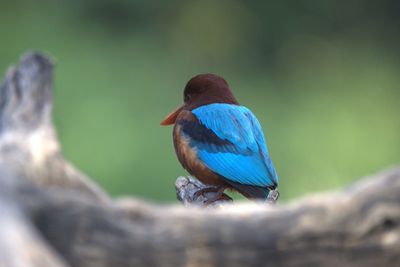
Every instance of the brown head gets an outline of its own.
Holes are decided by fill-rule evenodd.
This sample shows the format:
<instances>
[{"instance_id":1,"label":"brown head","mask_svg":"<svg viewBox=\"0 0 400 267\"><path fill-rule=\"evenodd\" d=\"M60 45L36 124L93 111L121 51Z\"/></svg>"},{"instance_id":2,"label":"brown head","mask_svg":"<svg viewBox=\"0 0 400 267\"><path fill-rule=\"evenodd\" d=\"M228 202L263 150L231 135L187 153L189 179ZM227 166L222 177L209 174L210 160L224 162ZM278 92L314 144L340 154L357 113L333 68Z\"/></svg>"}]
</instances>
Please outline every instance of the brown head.
<instances>
[{"instance_id":1,"label":"brown head","mask_svg":"<svg viewBox=\"0 0 400 267\"><path fill-rule=\"evenodd\" d=\"M239 104L233 95L226 81L222 77L212 74L201 74L196 76L189 80L185 87L184 92L184 104L177 109L173 112L168 115L161 123L161 125L169 125L174 124L179 114L182 110L192 110L198 107L205 105L214 103Z\"/></svg>"}]
</instances>

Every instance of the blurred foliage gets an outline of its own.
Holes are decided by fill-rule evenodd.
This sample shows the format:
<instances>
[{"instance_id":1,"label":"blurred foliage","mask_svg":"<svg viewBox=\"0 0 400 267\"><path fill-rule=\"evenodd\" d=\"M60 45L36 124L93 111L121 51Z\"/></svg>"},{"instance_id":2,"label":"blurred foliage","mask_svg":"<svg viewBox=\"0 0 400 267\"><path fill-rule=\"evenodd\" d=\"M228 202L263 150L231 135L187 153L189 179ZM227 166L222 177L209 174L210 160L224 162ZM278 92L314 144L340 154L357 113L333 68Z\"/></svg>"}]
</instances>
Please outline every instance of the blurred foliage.
<instances>
[{"instance_id":1,"label":"blurred foliage","mask_svg":"<svg viewBox=\"0 0 400 267\"><path fill-rule=\"evenodd\" d=\"M344 2L329 0L270 1L208 0L202 1L82 0L0 1L0 68L3 70L28 48L45 51L54 57L57 64L55 75L55 121L66 156L114 195L132 194L155 200L175 200L173 184L176 177L186 173L176 160L171 137L172 128L159 127L160 120L182 101L182 92L187 79L199 73L212 72L225 76L241 103L254 111L262 123L273 160L280 176L280 191L283 200L314 191L337 188L359 177L400 162L400 101L400 21L398 1L363 1L351 0Z\"/></svg>"}]
</instances>

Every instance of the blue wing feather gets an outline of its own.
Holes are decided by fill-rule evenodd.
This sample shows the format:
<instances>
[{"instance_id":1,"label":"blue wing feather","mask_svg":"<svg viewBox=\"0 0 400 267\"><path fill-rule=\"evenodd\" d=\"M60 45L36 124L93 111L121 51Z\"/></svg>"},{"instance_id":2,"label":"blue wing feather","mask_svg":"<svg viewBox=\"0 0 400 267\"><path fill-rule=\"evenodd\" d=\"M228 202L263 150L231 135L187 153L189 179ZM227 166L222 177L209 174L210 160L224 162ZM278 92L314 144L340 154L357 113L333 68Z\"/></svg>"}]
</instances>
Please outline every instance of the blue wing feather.
<instances>
[{"instance_id":1,"label":"blue wing feather","mask_svg":"<svg viewBox=\"0 0 400 267\"><path fill-rule=\"evenodd\" d=\"M192 144L197 150L198 157L213 171L234 182L244 184L264 187L277 185L278 179L275 169L269 156L263 133L260 125L257 119L250 110L242 106L218 103L206 105L193 110L192 112L202 124L221 140L226 143L215 143L204 140L194 139Z\"/></svg>"}]
</instances>

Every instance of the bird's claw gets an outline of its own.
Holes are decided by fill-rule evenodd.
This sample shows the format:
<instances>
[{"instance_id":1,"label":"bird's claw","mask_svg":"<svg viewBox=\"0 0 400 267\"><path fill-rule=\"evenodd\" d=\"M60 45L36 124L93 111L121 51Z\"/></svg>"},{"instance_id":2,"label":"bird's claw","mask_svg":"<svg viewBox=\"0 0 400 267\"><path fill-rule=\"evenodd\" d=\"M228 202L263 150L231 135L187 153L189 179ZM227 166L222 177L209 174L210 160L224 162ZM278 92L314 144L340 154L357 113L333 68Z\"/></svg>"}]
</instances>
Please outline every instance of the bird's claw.
<instances>
[{"instance_id":1,"label":"bird's claw","mask_svg":"<svg viewBox=\"0 0 400 267\"><path fill-rule=\"evenodd\" d=\"M218 201L232 201L232 200L228 195L224 194L225 187L206 187L197 191L194 195L194 199L197 199L202 196L202 197L206 199L203 201L203 205L206 206L208 206ZM215 193L214 195L210 196L205 196L206 193Z\"/></svg>"},{"instance_id":2,"label":"bird's claw","mask_svg":"<svg viewBox=\"0 0 400 267\"><path fill-rule=\"evenodd\" d=\"M196 199L205 194L208 193L218 192L221 189L217 187L205 187L198 190L198 191L194 193L194 198Z\"/></svg>"}]
</instances>

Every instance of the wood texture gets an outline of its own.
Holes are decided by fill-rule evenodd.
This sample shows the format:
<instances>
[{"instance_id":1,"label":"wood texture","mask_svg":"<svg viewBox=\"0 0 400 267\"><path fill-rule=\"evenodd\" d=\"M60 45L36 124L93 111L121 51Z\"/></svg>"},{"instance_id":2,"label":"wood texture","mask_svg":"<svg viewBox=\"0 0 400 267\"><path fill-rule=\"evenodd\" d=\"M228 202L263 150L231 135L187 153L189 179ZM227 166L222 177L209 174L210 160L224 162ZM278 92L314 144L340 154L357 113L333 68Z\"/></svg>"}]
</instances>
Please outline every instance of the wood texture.
<instances>
[{"instance_id":1,"label":"wood texture","mask_svg":"<svg viewBox=\"0 0 400 267\"><path fill-rule=\"evenodd\" d=\"M223 203L217 207L202 208L197 205L158 205L131 198L110 199L103 190L63 158L51 119L52 97L52 63L46 56L36 53L28 53L21 60L18 66L9 70L1 89L0 110L0 266L14 267L31 266L79 267L104 266L191 266L342 266L400 266L400 168L395 168L367 177L340 191L311 196L285 205L270 205L263 203ZM182 178L176 185L182 200L192 197Z\"/></svg>"}]
</instances>

